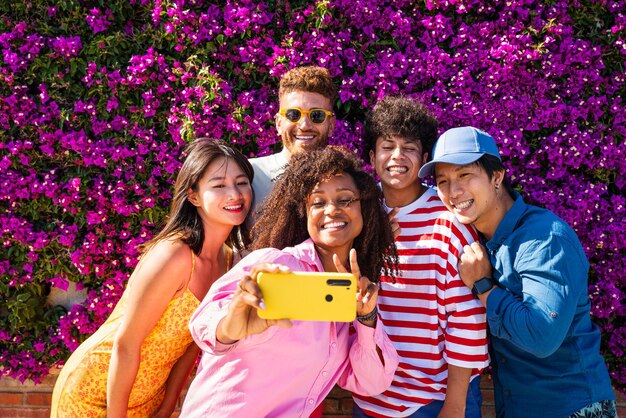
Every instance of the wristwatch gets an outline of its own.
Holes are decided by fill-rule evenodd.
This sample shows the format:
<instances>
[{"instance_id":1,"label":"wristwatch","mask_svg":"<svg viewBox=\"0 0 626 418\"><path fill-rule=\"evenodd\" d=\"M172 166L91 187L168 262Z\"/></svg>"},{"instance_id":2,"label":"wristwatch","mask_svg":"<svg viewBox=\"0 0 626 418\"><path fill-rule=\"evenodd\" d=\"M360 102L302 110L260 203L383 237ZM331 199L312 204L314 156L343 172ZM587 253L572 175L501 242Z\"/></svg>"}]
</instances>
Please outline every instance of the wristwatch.
<instances>
[{"instance_id":1,"label":"wristwatch","mask_svg":"<svg viewBox=\"0 0 626 418\"><path fill-rule=\"evenodd\" d=\"M492 289L495 285L494 280L488 277L484 277L473 283L472 289L472 294L476 297L481 294L483 294Z\"/></svg>"}]
</instances>

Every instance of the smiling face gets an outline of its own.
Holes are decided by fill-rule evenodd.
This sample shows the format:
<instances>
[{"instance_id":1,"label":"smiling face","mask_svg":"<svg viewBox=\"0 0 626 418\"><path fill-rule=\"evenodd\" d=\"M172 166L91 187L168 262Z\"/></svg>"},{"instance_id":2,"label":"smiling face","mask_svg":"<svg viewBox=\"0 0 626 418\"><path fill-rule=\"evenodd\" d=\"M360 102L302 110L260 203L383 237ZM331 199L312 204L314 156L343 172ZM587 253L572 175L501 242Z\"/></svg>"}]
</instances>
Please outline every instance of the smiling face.
<instances>
[{"instance_id":1,"label":"smiling face","mask_svg":"<svg viewBox=\"0 0 626 418\"><path fill-rule=\"evenodd\" d=\"M325 147L335 127L335 116L328 116L324 122L320 124L313 124L308 116L304 116L297 122L291 122L282 115L277 114L275 118L276 126L277 130L283 141L283 145L290 155ZM318 93L297 90L289 92L280 97L280 109L298 108L303 110L318 109L322 109L332 111L332 104L328 98Z\"/></svg>"},{"instance_id":2,"label":"smiling face","mask_svg":"<svg viewBox=\"0 0 626 418\"><path fill-rule=\"evenodd\" d=\"M435 177L438 195L448 210L452 212L461 223L474 225L476 229L490 239L510 206L509 202L510 198L507 193L500 193L496 185L501 185L504 175L504 171L495 171L491 179L483 168L477 164L459 165L444 163L437 163L435 167Z\"/></svg>"},{"instance_id":3,"label":"smiling face","mask_svg":"<svg viewBox=\"0 0 626 418\"><path fill-rule=\"evenodd\" d=\"M387 205L391 207L400 207L405 206L413 202L424 192L418 177L419 168L427 161L428 153L422 153L421 142L398 136L390 136L388 137L379 137L376 141L375 150L370 151L370 161L380 178Z\"/></svg>"},{"instance_id":4,"label":"smiling face","mask_svg":"<svg viewBox=\"0 0 626 418\"><path fill-rule=\"evenodd\" d=\"M235 161L224 157L220 157L211 162L198 182L197 191L188 190L188 199L196 207L204 224L213 227L221 225L234 226L243 223L250 208L252 197L252 189L249 179Z\"/></svg>"},{"instance_id":5,"label":"smiling face","mask_svg":"<svg viewBox=\"0 0 626 418\"><path fill-rule=\"evenodd\" d=\"M362 232L363 222L358 189L352 177L345 173L341 173L317 184L307 199L306 205L307 213L307 230L319 253L322 257L336 253L342 259L346 259L354 240Z\"/></svg>"}]
</instances>

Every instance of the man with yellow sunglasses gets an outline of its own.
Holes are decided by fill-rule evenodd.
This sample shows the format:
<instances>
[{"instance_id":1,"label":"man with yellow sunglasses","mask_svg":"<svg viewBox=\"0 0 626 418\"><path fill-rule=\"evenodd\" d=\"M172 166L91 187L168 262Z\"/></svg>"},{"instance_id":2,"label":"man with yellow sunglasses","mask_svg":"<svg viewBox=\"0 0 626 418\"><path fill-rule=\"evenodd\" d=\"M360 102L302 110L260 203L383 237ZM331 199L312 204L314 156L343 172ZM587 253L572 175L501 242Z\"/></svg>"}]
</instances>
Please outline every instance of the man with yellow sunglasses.
<instances>
[{"instance_id":1,"label":"man with yellow sunglasses","mask_svg":"<svg viewBox=\"0 0 626 418\"><path fill-rule=\"evenodd\" d=\"M327 69L315 66L304 66L292 69L283 75L279 83L279 110L275 116L275 123L277 131L283 141L283 148L281 152L267 156L249 159L254 171L253 189L255 194L253 211L254 215L261 210L263 201L272 189L274 183L278 176L282 174L292 155L325 147L334 129L336 120L333 110L333 106L337 98L337 90Z\"/></svg>"}]
</instances>

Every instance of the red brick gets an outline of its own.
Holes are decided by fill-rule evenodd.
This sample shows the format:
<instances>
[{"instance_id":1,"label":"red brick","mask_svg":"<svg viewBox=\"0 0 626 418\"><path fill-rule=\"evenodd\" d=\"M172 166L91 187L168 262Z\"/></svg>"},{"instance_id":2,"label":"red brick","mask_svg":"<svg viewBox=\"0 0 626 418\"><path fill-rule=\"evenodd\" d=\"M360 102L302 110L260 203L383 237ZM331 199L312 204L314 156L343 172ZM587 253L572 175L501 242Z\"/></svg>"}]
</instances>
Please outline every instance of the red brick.
<instances>
[{"instance_id":1,"label":"red brick","mask_svg":"<svg viewBox=\"0 0 626 418\"><path fill-rule=\"evenodd\" d=\"M19 406L23 405L23 394L21 393L4 392L0 394L0 405L7 406Z\"/></svg>"},{"instance_id":2,"label":"red brick","mask_svg":"<svg viewBox=\"0 0 626 418\"><path fill-rule=\"evenodd\" d=\"M0 417L7 418L49 418L50 410L46 408L29 409L19 408L0 408Z\"/></svg>"},{"instance_id":3,"label":"red brick","mask_svg":"<svg viewBox=\"0 0 626 418\"><path fill-rule=\"evenodd\" d=\"M348 413L351 414L352 412L354 403L352 397L348 398L345 398L340 400L340 411L344 413Z\"/></svg>"},{"instance_id":4,"label":"red brick","mask_svg":"<svg viewBox=\"0 0 626 418\"><path fill-rule=\"evenodd\" d=\"M337 399L351 397L351 392L345 390L336 385L335 385L328 396L332 398Z\"/></svg>"},{"instance_id":5,"label":"red brick","mask_svg":"<svg viewBox=\"0 0 626 418\"><path fill-rule=\"evenodd\" d=\"M483 389L482 388L481 393L483 401L483 405L495 405L494 393L493 390L489 390Z\"/></svg>"},{"instance_id":6,"label":"red brick","mask_svg":"<svg viewBox=\"0 0 626 418\"><path fill-rule=\"evenodd\" d=\"M495 409L493 406L487 406L483 405L481 409L482 418L496 418Z\"/></svg>"},{"instance_id":7,"label":"red brick","mask_svg":"<svg viewBox=\"0 0 626 418\"><path fill-rule=\"evenodd\" d=\"M330 416L326 414L328 414L333 415L339 412L339 402L337 399L333 399L333 398L328 397L324 400L323 405L323 416Z\"/></svg>"},{"instance_id":8,"label":"red brick","mask_svg":"<svg viewBox=\"0 0 626 418\"><path fill-rule=\"evenodd\" d=\"M51 403L52 393L48 393L44 392L38 393L32 392L26 394L26 400L25 404L35 406L50 406Z\"/></svg>"}]
</instances>

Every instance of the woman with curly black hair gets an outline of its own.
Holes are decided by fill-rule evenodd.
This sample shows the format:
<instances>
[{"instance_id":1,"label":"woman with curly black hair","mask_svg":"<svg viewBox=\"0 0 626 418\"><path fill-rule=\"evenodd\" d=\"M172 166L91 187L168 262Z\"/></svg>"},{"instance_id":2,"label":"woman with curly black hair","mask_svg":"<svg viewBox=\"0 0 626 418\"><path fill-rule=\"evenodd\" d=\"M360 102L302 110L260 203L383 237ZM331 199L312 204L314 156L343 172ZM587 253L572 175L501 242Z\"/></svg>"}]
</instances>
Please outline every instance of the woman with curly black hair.
<instances>
[{"instance_id":1,"label":"woman with curly black hair","mask_svg":"<svg viewBox=\"0 0 626 418\"><path fill-rule=\"evenodd\" d=\"M267 199L263 212L253 230L255 251L243 259L235 268L218 280L193 316L190 325L191 333L203 352L198 372L188 392L181 417L309 416L336 384L362 395L376 394L385 390L392 380L398 361L395 349L377 320L376 303L380 273L393 276L397 268L397 255L388 218L381 205L382 195L373 178L361 168L361 162L346 148L328 147L322 150L295 156ZM357 280L357 319L352 323L311 321L269 320L258 318L257 309L265 309L262 292L256 282L258 272L286 272L293 271L326 272L346 271L348 267Z\"/></svg>"}]
</instances>

